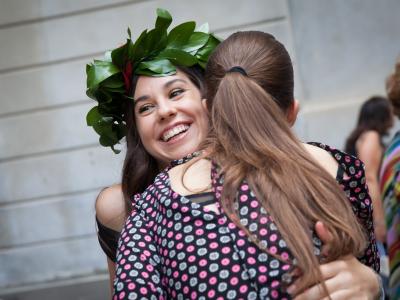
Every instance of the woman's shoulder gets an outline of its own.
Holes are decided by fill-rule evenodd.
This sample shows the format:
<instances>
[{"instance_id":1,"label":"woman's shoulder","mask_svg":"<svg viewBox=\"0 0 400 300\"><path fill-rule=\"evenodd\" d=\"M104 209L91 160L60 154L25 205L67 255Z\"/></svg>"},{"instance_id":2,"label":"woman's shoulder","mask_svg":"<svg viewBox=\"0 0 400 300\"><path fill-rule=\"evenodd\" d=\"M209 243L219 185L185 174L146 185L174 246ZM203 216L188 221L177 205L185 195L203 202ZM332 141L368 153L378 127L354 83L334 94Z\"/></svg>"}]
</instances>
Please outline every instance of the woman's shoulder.
<instances>
[{"instance_id":1,"label":"woman's shoulder","mask_svg":"<svg viewBox=\"0 0 400 300\"><path fill-rule=\"evenodd\" d=\"M117 184L106 188L101 191L97 197L95 207L96 212L96 216L99 222L103 225L107 227L117 231L121 231L126 219L126 213L125 202L123 194L121 184Z\"/></svg>"},{"instance_id":2,"label":"woman's shoulder","mask_svg":"<svg viewBox=\"0 0 400 300\"><path fill-rule=\"evenodd\" d=\"M335 179L337 174L339 162L336 160L331 147L324 145L320 143L305 143L304 146L307 151L315 161L316 161L330 174L331 174Z\"/></svg>"}]
</instances>

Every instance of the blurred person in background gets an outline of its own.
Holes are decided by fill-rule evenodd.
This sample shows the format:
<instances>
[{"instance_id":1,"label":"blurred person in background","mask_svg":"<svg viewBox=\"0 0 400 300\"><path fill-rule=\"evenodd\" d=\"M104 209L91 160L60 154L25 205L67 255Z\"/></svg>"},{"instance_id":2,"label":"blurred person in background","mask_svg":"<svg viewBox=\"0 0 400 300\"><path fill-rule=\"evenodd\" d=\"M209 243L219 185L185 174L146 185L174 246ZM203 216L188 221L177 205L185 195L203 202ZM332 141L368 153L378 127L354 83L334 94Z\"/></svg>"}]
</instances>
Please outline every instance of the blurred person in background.
<instances>
[{"instance_id":1,"label":"blurred person in background","mask_svg":"<svg viewBox=\"0 0 400 300\"><path fill-rule=\"evenodd\" d=\"M356 127L347 139L345 146L345 152L357 157L365 164L366 178L374 209L373 213L376 239L382 244L386 244L386 229L381 196L379 186L379 171L385 147L381 138L388 134L389 130L393 125L393 114L390 102L385 97L374 96L363 103L360 110Z\"/></svg>"},{"instance_id":2,"label":"blurred person in background","mask_svg":"<svg viewBox=\"0 0 400 300\"><path fill-rule=\"evenodd\" d=\"M387 230L387 246L388 250L390 274L389 279L389 296L393 299L400 299L400 131L398 131L389 144L385 152L382 163L380 174L380 187L382 194L383 204L385 215ZM400 118L400 58L396 64L394 73L389 76L386 83L387 95L393 107L394 115Z\"/></svg>"}]
</instances>

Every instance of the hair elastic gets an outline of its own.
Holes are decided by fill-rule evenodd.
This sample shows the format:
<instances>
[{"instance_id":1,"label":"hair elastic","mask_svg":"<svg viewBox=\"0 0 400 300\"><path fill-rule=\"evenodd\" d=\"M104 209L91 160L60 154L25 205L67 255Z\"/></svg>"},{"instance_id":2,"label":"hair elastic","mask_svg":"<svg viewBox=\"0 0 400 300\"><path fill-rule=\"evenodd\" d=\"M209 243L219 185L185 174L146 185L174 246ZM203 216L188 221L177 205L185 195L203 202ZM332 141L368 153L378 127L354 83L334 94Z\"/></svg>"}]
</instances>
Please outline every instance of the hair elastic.
<instances>
[{"instance_id":1,"label":"hair elastic","mask_svg":"<svg viewBox=\"0 0 400 300\"><path fill-rule=\"evenodd\" d=\"M242 67L238 66L235 66L231 68L226 72L229 73L236 72L240 73L245 76L248 76L246 72Z\"/></svg>"}]
</instances>

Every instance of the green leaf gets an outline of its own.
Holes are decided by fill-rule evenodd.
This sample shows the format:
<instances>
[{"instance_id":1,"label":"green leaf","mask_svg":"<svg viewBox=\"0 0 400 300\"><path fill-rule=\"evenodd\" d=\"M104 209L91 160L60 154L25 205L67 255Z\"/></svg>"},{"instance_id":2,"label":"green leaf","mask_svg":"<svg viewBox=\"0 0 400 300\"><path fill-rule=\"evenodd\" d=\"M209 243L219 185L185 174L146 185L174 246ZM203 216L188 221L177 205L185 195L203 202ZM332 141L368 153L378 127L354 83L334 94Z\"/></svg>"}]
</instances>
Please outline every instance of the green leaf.
<instances>
[{"instance_id":1,"label":"green leaf","mask_svg":"<svg viewBox=\"0 0 400 300\"><path fill-rule=\"evenodd\" d=\"M162 29L158 29L156 28L148 32L145 43L145 48L147 51L146 55L154 55L166 47L167 43L167 31Z\"/></svg>"},{"instance_id":2,"label":"green leaf","mask_svg":"<svg viewBox=\"0 0 400 300\"><path fill-rule=\"evenodd\" d=\"M177 71L176 70L175 66L167 59L155 59L150 61L144 62L139 63L138 71L149 70L153 72L162 76L169 74L173 74Z\"/></svg>"},{"instance_id":3,"label":"green leaf","mask_svg":"<svg viewBox=\"0 0 400 300\"><path fill-rule=\"evenodd\" d=\"M158 8L157 9L157 17L155 25L156 28L164 29L165 30L168 28L172 21L172 17L168 11L164 9Z\"/></svg>"},{"instance_id":4,"label":"green leaf","mask_svg":"<svg viewBox=\"0 0 400 300\"><path fill-rule=\"evenodd\" d=\"M210 35L208 40L206 44L195 54L196 58L205 62L207 62L209 56L213 50L217 47L220 42L215 36L211 35Z\"/></svg>"},{"instance_id":5,"label":"green leaf","mask_svg":"<svg viewBox=\"0 0 400 300\"><path fill-rule=\"evenodd\" d=\"M128 34L130 40L131 38L131 31L129 27L127 28L127 32Z\"/></svg>"},{"instance_id":6,"label":"green leaf","mask_svg":"<svg viewBox=\"0 0 400 300\"><path fill-rule=\"evenodd\" d=\"M147 30L148 29L144 30L136 41L134 45L130 50L129 55L130 60L135 62L140 59L144 57L147 52L147 49L145 49L145 45L147 34Z\"/></svg>"},{"instance_id":7,"label":"green leaf","mask_svg":"<svg viewBox=\"0 0 400 300\"><path fill-rule=\"evenodd\" d=\"M189 66L191 66L197 63L197 59L192 55L184 51L176 49L167 49L159 53L156 59L159 59L166 58L178 65Z\"/></svg>"},{"instance_id":8,"label":"green leaf","mask_svg":"<svg viewBox=\"0 0 400 300\"><path fill-rule=\"evenodd\" d=\"M104 57L104 61L111 62L112 62L111 52L113 51L109 50L105 52Z\"/></svg>"},{"instance_id":9,"label":"green leaf","mask_svg":"<svg viewBox=\"0 0 400 300\"><path fill-rule=\"evenodd\" d=\"M87 66L87 87L90 89L96 89L101 82L106 79L120 72L120 71L113 63L104 61L95 61L91 66L90 64L88 68Z\"/></svg>"},{"instance_id":10,"label":"green leaf","mask_svg":"<svg viewBox=\"0 0 400 300\"><path fill-rule=\"evenodd\" d=\"M194 31L195 27L195 22L191 21L191 22L182 23L171 30L168 36L167 48L180 48L187 43L187 42Z\"/></svg>"},{"instance_id":11,"label":"green leaf","mask_svg":"<svg viewBox=\"0 0 400 300\"><path fill-rule=\"evenodd\" d=\"M205 33L201 32L194 32L190 37L187 43L183 46L182 50L192 53L201 48L206 44L209 38L209 35Z\"/></svg>"},{"instance_id":12,"label":"green leaf","mask_svg":"<svg viewBox=\"0 0 400 300\"><path fill-rule=\"evenodd\" d=\"M97 123L100 118L101 120L101 116L102 117L98 110L98 106L95 106L88 112L86 118L87 126L92 126Z\"/></svg>"},{"instance_id":13,"label":"green leaf","mask_svg":"<svg viewBox=\"0 0 400 300\"><path fill-rule=\"evenodd\" d=\"M112 76L103 81L100 85L105 88L115 89L116 88L124 88L124 83L123 78L120 77L118 73L117 75Z\"/></svg>"},{"instance_id":14,"label":"green leaf","mask_svg":"<svg viewBox=\"0 0 400 300\"><path fill-rule=\"evenodd\" d=\"M129 58L129 49L134 46L132 42L129 38L126 43L122 46L120 47L115 49L111 52L112 62L120 68L121 70L125 68L126 63Z\"/></svg>"},{"instance_id":15,"label":"green leaf","mask_svg":"<svg viewBox=\"0 0 400 300\"><path fill-rule=\"evenodd\" d=\"M198 29L197 27L196 32L200 32L208 34L209 32L209 24L207 23L202 24Z\"/></svg>"}]
</instances>

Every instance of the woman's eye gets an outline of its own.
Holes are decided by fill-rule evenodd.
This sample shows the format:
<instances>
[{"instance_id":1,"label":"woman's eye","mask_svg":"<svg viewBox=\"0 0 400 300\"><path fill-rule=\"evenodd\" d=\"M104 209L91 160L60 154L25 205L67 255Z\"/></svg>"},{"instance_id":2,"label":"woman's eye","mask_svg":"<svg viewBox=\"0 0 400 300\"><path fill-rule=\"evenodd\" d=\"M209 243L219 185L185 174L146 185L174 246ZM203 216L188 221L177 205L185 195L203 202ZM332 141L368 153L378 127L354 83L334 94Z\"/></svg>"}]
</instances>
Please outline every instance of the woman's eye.
<instances>
[{"instance_id":1,"label":"woman's eye","mask_svg":"<svg viewBox=\"0 0 400 300\"><path fill-rule=\"evenodd\" d=\"M170 98L174 98L182 94L184 91L183 89L173 89L175 90L171 91L170 96Z\"/></svg>"},{"instance_id":2,"label":"woman's eye","mask_svg":"<svg viewBox=\"0 0 400 300\"><path fill-rule=\"evenodd\" d=\"M151 104L145 104L141 106L140 106L138 110L139 114L141 114L149 111L154 106Z\"/></svg>"}]
</instances>

